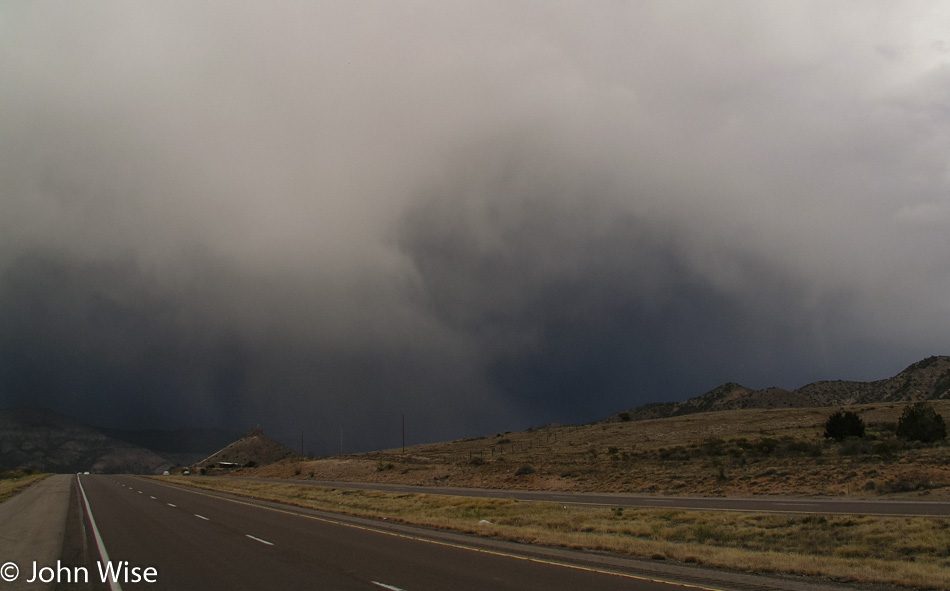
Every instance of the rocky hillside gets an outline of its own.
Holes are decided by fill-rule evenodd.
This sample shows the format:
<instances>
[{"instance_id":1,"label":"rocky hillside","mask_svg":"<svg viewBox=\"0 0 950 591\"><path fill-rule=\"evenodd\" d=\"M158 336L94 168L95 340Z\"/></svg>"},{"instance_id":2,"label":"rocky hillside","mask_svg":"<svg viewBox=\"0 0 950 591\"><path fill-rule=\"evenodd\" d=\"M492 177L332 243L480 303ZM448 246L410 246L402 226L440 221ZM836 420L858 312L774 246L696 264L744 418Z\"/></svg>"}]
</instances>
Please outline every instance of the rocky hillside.
<instances>
[{"instance_id":1,"label":"rocky hillside","mask_svg":"<svg viewBox=\"0 0 950 591\"><path fill-rule=\"evenodd\" d=\"M214 454L195 464L195 468L212 468L223 463L230 464L240 467L264 466L293 456L296 452L264 435L262 429L256 428L245 435Z\"/></svg>"},{"instance_id":2,"label":"rocky hillside","mask_svg":"<svg viewBox=\"0 0 950 591\"><path fill-rule=\"evenodd\" d=\"M188 466L206 457L241 437L241 432L225 429L193 427L170 430L151 429L139 430L108 428L96 428L110 438L145 448L154 452L178 466Z\"/></svg>"},{"instance_id":3,"label":"rocky hillside","mask_svg":"<svg viewBox=\"0 0 950 591\"><path fill-rule=\"evenodd\" d=\"M85 471L105 473L129 473L150 474L159 473L171 465L166 459L144 448L112 439L94 429L48 409L40 408L18 407L0 411L0 470L28 467L41 471L64 473Z\"/></svg>"},{"instance_id":4,"label":"rocky hillside","mask_svg":"<svg viewBox=\"0 0 950 591\"><path fill-rule=\"evenodd\" d=\"M702 412L743 409L755 409L840 406L881 402L906 402L924 400L950 399L950 356L933 356L913 364L894 377L870 382L844 381L821 381L812 383L791 391L774 387L761 390L754 390L735 383L726 383L698 397L679 403L654 403L616 414L610 420L644 420L662 418Z\"/></svg>"}]
</instances>

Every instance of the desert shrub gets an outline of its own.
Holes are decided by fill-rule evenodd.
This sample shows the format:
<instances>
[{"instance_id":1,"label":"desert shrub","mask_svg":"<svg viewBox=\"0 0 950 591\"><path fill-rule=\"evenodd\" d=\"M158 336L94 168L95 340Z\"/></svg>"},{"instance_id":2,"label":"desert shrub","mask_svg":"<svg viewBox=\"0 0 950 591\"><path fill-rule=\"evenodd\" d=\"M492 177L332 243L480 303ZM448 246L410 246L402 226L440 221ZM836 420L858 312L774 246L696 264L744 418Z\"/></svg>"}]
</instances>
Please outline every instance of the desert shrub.
<instances>
[{"instance_id":1,"label":"desert shrub","mask_svg":"<svg viewBox=\"0 0 950 591\"><path fill-rule=\"evenodd\" d=\"M869 455L873 449L873 444L868 441L860 439L851 439L844 442L840 449L840 453L846 456Z\"/></svg>"},{"instance_id":2,"label":"desert shrub","mask_svg":"<svg viewBox=\"0 0 950 591\"><path fill-rule=\"evenodd\" d=\"M627 422L631 421L631 416L630 414L626 412L621 412L623 413L619 413L618 418L619 418L621 422Z\"/></svg>"},{"instance_id":3,"label":"desert shrub","mask_svg":"<svg viewBox=\"0 0 950 591\"><path fill-rule=\"evenodd\" d=\"M534 474L536 471L534 467L530 465L524 465L516 469L515 476L524 476Z\"/></svg>"},{"instance_id":4,"label":"desert shrub","mask_svg":"<svg viewBox=\"0 0 950 591\"><path fill-rule=\"evenodd\" d=\"M946 438L946 425L942 416L929 404L925 402L919 402L905 407L898 422L896 432L897 436L903 439L928 443L934 442Z\"/></svg>"},{"instance_id":5,"label":"desert shrub","mask_svg":"<svg viewBox=\"0 0 950 591\"><path fill-rule=\"evenodd\" d=\"M725 473L725 467L717 461L714 466L716 469L716 480L719 482L725 482L729 480L729 476Z\"/></svg>"},{"instance_id":6,"label":"desert shrub","mask_svg":"<svg viewBox=\"0 0 950 591\"><path fill-rule=\"evenodd\" d=\"M883 421L881 422L874 423L870 425L875 427L882 433L895 433L897 428L897 423L893 421Z\"/></svg>"},{"instance_id":7,"label":"desert shrub","mask_svg":"<svg viewBox=\"0 0 950 591\"><path fill-rule=\"evenodd\" d=\"M887 457L893 456L903 449L903 445L900 440L892 438L883 440L876 441L873 446L872 452L876 455Z\"/></svg>"},{"instance_id":8,"label":"desert shrub","mask_svg":"<svg viewBox=\"0 0 950 591\"><path fill-rule=\"evenodd\" d=\"M788 438L782 441L782 447L784 452L789 455L807 455L813 457L820 457L822 454L822 447L819 443L815 443L810 441L797 440L793 438Z\"/></svg>"},{"instance_id":9,"label":"desert shrub","mask_svg":"<svg viewBox=\"0 0 950 591\"><path fill-rule=\"evenodd\" d=\"M839 441L843 441L848 438L852 437L863 438L865 435L865 426L863 420L854 412L840 410L830 415L826 422L825 427L824 437Z\"/></svg>"},{"instance_id":10,"label":"desert shrub","mask_svg":"<svg viewBox=\"0 0 950 591\"><path fill-rule=\"evenodd\" d=\"M483 457L479 456L474 456L469 460L469 464L476 467L485 465L487 462Z\"/></svg>"},{"instance_id":11,"label":"desert shrub","mask_svg":"<svg viewBox=\"0 0 950 591\"><path fill-rule=\"evenodd\" d=\"M691 460L691 455L687 449L683 447L674 447L672 448L661 448L658 452L660 459L668 461L679 461L683 462Z\"/></svg>"},{"instance_id":12,"label":"desert shrub","mask_svg":"<svg viewBox=\"0 0 950 591\"><path fill-rule=\"evenodd\" d=\"M752 449L757 453L766 456L771 455L779 445L778 440L771 438L764 438L754 442Z\"/></svg>"},{"instance_id":13,"label":"desert shrub","mask_svg":"<svg viewBox=\"0 0 950 591\"><path fill-rule=\"evenodd\" d=\"M710 438L703 441L701 448L704 453L709 456L718 456L725 455L725 442L719 438Z\"/></svg>"},{"instance_id":14,"label":"desert shrub","mask_svg":"<svg viewBox=\"0 0 950 591\"><path fill-rule=\"evenodd\" d=\"M935 483L929 475L921 473L905 473L892 478L883 483L880 487L881 492L888 493L898 493L920 491L940 487L941 483Z\"/></svg>"}]
</instances>

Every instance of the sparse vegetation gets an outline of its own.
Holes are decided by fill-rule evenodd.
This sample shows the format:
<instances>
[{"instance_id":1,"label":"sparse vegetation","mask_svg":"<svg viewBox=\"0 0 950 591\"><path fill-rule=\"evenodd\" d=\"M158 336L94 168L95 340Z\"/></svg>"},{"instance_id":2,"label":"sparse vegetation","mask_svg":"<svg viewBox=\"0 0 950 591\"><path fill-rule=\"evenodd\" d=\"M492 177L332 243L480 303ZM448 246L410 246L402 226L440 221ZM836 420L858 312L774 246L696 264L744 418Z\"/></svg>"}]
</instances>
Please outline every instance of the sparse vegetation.
<instances>
[{"instance_id":1,"label":"sparse vegetation","mask_svg":"<svg viewBox=\"0 0 950 591\"><path fill-rule=\"evenodd\" d=\"M927 493L930 497L950 498L950 446L923 444L898 438L895 434L904 403L879 403L851 408L865 422L865 437L839 443L823 437L826 420L837 408L756 409L687 415L665 419L624 422L614 421L578 426L547 425L531 431L409 447L404 455L400 449L309 461L298 458L250 470L235 470L234 475L428 485L438 483L461 487L503 488L702 495L782 494L787 495L878 495ZM950 400L933 401L935 411L950 413ZM531 465L535 473L515 476L519 467ZM511 441L503 446L496 443L502 437ZM394 467L379 472L377 465Z\"/></svg>"},{"instance_id":2,"label":"sparse vegetation","mask_svg":"<svg viewBox=\"0 0 950 591\"><path fill-rule=\"evenodd\" d=\"M23 469L9 470L0 471L0 502L3 501L36 482L50 475L43 473L36 473L30 468Z\"/></svg>"},{"instance_id":3,"label":"sparse vegetation","mask_svg":"<svg viewBox=\"0 0 950 591\"><path fill-rule=\"evenodd\" d=\"M8 470L0 470L0 480L17 480L35 474L36 472L32 467L23 467L18 469Z\"/></svg>"}]
</instances>

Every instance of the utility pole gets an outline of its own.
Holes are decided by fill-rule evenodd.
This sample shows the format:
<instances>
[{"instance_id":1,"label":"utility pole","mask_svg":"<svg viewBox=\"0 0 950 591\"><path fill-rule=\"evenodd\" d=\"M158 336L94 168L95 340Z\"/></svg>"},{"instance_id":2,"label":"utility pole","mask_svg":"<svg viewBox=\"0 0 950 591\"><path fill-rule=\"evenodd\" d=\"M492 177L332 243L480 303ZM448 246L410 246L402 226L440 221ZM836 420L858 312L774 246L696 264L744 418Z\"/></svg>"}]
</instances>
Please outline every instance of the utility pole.
<instances>
[{"instance_id":1,"label":"utility pole","mask_svg":"<svg viewBox=\"0 0 950 591\"><path fill-rule=\"evenodd\" d=\"M340 430L340 453L341 457L343 455L344 443L343 425L341 423Z\"/></svg>"},{"instance_id":2,"label":"utility pole","mask_svg":"<svg viewBox=\"0 0 950 591\"><path fill-rule=\"evenodd\" d=\"M405 455L405 415L403 412L402 417L402 454Z\"/></svg>"},{"instance_id":3,"label":"utility pole","mask_svg":"<svg viewBox=\"0 0 950 591\"><path fill-rule=\"evenodd\" d=\"M302 429L301 431L301 445L300 443L301 456L305 455L304 452L304 433Z\"/></svg>"}]
</instances>

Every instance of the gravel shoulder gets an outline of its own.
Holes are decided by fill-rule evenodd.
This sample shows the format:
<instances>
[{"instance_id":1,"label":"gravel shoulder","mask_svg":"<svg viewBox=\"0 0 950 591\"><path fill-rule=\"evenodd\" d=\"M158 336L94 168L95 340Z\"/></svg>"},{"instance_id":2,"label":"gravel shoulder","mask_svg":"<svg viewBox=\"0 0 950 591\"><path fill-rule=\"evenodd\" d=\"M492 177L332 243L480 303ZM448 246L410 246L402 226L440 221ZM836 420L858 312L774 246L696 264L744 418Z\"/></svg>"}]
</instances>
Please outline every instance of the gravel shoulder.
<instances>
[{"instance_id":1,"label":"gravel shoulder","mask_svg":"<svg viewBox=\"0 0 950 591\"><path fill-rule=\"evenodd\" d=\"M24 581L31 575L33 560L41 566L54 565L60 555L64 534L73 475L53 475L34 484L0 504L0 561L17 563L21 574L17 581L3 584L4 589L30 589L35 590L45 588L40 583L28 584Z\"/></svg>"}]
</instances>

